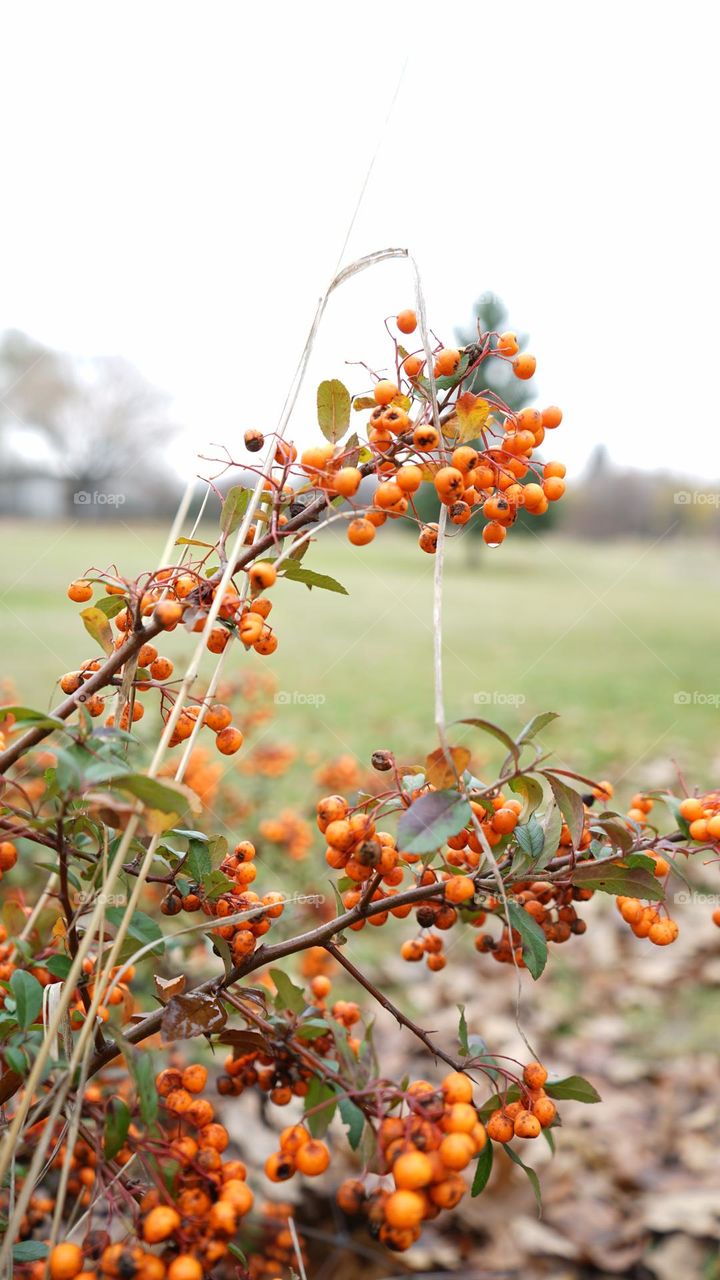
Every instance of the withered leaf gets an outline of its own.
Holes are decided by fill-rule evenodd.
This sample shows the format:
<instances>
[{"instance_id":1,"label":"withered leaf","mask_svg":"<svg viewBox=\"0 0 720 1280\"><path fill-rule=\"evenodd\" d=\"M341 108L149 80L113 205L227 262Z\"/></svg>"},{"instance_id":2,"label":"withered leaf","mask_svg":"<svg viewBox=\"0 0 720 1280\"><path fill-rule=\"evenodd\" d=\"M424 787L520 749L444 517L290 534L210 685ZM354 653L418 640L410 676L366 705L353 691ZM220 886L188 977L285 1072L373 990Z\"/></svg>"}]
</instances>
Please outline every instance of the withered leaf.
<instances>
[{"instance_id":1,"label":"withered leaf","mask_svg":"<svg viewBox=\"0 0 720 1280\"><path fill-rule=\"evenodd\" d=\"M241 1056L247 1053L254 1052L258 1053L266 1052L269 1046L267 1039L258 1032L245 1029L230 1028L223 1031L218 1037L219 1043L231 1045L235 1051L235 1056Z\"/></svg>"},{"instance_id":2,"label":"withered leaf","mask_svg":"<svg viewBox=\"0 0 720 1280\"><path fill-rule=\"evenodd\" d=\"M173 995L166 1005L162 1021L162 1036L165 1041L188 1039L198 1035L218 1032L223 1028L227 1020L226 1011L217 998L201 992Z\"/></svg>"},{"instance_id":3,"label":"withered leaf","mask_svg":"<svg viewBox=\"0 0 720 1280\"><path fill-rule=\"evenodd\" d=\"M425 767L426 780L439 790L455 784L458 775L462 775L469 762L471 754L469 750L464 747L449 748L448 753L456 768L452 768L442 748L437 749L427 756Z\"/></svg>"},{"instance_id":4,"label":"withered leaf","mask_svg":"<svg viewBox=\"0 0 720 1280\"><path fill-rule=\"evenodd\" d=\"M157 996L165 1006L171 997L182 994L184 992L186 984L186 979L183 974L171 979L165 979L154 974L154 982Z\"/></svg>"}]
</instances>

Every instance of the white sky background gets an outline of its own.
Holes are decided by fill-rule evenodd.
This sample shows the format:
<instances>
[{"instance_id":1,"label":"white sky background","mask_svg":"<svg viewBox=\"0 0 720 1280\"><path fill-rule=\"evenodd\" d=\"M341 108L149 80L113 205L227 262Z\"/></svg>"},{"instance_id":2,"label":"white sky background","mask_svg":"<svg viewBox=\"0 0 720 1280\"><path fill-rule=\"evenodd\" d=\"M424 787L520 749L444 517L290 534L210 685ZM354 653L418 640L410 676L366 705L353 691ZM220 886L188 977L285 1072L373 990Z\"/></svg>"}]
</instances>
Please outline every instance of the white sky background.
<instances>
[{"instance_id":1,"label":"white sky background","mask_svg":"<svg viewBox=\"0 0 720 1280\"><path fill-rule=\"evenodd\" d=\"M187 435L175 458L183 469L208 440L225 441L243 458L241 435L248 425L273 430L318 297L332 273L368 166L380 139L372 175L343 261L388 245L409 246L420 262L432 326L447 343L485 288L503 295L538 360L539 403L560 403L566 417L552 448L575 472L601 440L624 465L675 468L713 478L720 474L720 435L717 430L717 44L711 5L700 3L451 3L202 3L29 3L0 14L3 196L0 205L0 327L20 327L46 342L84 354L121 353L172 394ZM381 369L391 356L381 320L414 300L408 266L391 262L350 283L330 305L291 436L303 443L314 434L314 386L323 377L342 377L355 392L367 385L361 369L345 369L344 359L366 359ZM406 56L409 61L388 126L382 130Z\"/></svg>"}]
</instances>

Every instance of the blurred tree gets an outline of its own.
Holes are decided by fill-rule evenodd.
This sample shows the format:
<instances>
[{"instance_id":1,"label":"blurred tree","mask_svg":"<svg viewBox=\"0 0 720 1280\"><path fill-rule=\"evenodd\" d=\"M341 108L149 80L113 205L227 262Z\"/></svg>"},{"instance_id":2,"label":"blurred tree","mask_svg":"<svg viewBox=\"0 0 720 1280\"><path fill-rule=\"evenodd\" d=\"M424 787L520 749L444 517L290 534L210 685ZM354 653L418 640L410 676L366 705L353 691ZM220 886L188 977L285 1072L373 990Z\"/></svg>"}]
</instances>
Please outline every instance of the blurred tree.
<instances>
[{"instance_id":1,"label":"blurred tree","mask_svg":"<svg viewBox=\"0 0 720 1280\"><path fill-rule=\"evenodd\" d=\"M104 356L80 359L52 349L19 331L8 331L0 340L0 426L41 433L49 449L54 471L65 484L65 504L76 516L86 501L77 495L113 487L124 494L139 485L151 501L152 478L157 475L159 449L176 430L170 418L168 397L152 385L131 363L119 357Z\"/></svg>"}]
</instances>

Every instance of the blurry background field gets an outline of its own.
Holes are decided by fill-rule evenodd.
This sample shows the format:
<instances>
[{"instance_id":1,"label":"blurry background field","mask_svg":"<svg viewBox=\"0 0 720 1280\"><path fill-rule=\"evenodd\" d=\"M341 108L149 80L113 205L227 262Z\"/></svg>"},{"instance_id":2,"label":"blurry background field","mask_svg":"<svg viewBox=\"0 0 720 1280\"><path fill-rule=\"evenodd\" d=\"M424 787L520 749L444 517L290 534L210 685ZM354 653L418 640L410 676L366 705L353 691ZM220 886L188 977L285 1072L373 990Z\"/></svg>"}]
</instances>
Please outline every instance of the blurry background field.
<instances>
[{"instance_id":1,"label":"blurry background field","mask_svg":"<svg viewBox=\"0 0 720 1280\"><path fill-rule=\"evenodd\" d=\"M693 783L714 783L720 761L720 684L716 660L720 610L716 546L697 539L601 543L529 536L513 538L495 552L462 538L454 540L447 558L445 612L445 678L448 719L477 715L516 730L535 713L552 708L562 716L545 738L545 746L592 775L611 778L625 792L673 783L673 760ZM345 585L348 597L284 582L274 593L274 621L281 645L270 660L237 650L227 666L229 676L248 666L273 672L277 680L276 732L304 749L327 755L356 754L365 764L375 748L391 748L409 762L419 759L432 737L432 560L418 551L414 537L392 532L361 552L328 535L311 549L312 565ZM114 564L128 577L157 562L165 529L150 524L53 524L1 521L0 603L4 676L14 682L19 699L43 709L59 699L56 679L94 652L65 587L73 577ZM175 636L165 645L172 658L189 648L189 639ZM468 741L482 751L484 743L473 731Z\"/></svg>"}]
</instances>

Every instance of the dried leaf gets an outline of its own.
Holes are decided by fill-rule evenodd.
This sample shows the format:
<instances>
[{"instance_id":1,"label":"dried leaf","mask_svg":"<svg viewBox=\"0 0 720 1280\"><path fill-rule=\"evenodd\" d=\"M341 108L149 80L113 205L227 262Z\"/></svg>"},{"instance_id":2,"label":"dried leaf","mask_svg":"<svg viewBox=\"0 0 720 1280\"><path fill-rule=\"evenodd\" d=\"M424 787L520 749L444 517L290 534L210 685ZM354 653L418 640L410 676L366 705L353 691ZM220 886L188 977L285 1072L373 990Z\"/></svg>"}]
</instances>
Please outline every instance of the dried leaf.
<instances>
[{"instance_id":1,"label":"dried leaf","mask_svg":"<svg viewBox=\"0 0 720 1280\"><path fill-rule=\"evenodd\" d=\"M226 1011L217 998L201 992L195 992L185 995L176 995L171 998L166 1006L162 1021L162 1036L165 1041L188 1039L201 1034L210 1034L222 1030L227 1020Z\"/></svg>"}]
</instances>

